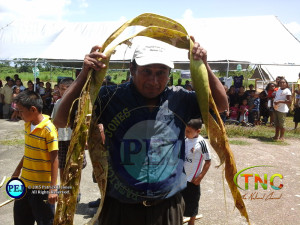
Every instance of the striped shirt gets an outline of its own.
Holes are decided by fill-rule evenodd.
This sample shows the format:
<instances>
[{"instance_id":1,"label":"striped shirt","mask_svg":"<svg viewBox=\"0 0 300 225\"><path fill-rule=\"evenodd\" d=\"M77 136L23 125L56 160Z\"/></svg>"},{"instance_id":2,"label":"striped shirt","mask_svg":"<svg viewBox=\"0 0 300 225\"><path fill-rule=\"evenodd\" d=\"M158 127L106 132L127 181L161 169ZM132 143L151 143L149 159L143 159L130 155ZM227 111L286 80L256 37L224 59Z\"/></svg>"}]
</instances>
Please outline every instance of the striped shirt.
<instances>
[{"instance_id":1,"label":"striped shirt","mask_svg":"<svg viewBox=\"0 0 300 225\"><path fill-rule=\"evenodd\" d=\"M185 140L185 158L184 167L187 177L187 181L190 183L192 179L196 177L201 173L203 165L203 161L205 160L209 160L211 159L209 146L206 143L203 137L199 135L198 138L188 139L187 137Z\"/></svg>"},{"instance_id":2,"label":"striped shirt","mask_svg":"<svg viewBox=\"0 0 300 225\"><path fill-rule=\"evenodd\" d=\"M21 178L24 182L26 187L31 186L49 186L51 181L51 169L50 152L53 151L58 150L57 131L55 127L47 115L43 115L45 119L40 123L31 131L31 123L29 122L25 123L25 148L23 166L21 176Z\"/></svg>"}]
</instances>

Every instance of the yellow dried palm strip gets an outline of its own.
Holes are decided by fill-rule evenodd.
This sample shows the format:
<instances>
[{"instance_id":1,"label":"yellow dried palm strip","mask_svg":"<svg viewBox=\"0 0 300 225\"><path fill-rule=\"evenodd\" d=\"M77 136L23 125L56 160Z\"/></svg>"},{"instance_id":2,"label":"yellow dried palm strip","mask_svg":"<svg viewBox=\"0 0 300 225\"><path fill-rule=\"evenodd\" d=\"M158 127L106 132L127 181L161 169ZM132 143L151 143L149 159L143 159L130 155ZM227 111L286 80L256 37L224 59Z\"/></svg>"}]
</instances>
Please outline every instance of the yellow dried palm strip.
<instances>
[{"instance_id":1,"label":"yellow dried palm strip","mask_svg":"<svg viewBox=\"0 0 300 225\"><path fill-rule=\"evenodd\" d=\"M189 56L191 60L190 65L192 80L197 97L198 102L202 115L206 128L210 142L212 146L217 153L220 159L221 164L225 161L225 177L229 186L232 195L236 206L240 212L242 216L244 216L249 224L250 223L247 211L244 202L238 189L233 180L234 176L237 172L236 166L233 154L229 146L225 128L223 124L214 101L212 97L211 91L209 85L208 76L206 68L202 61L194 61L192 55ZM217 119L216 121L210 113L208 109L212 109ZM191 40L190 55L192 49L193 44Z\"/></svg>"},{"instance_id":2,"label":"yellow dried palm strip","mask_svg":"<svg viewBox=\"0 0 300 225\"><path fill-rule=\"evenodd\" d=\"M187 34L186 30L185 29L182 25L175 21L169 18L159 15L150 13L146 13L138 16L126 22L119 28L113 33L107 39L102 46L103 50L124 31L127 27L132 26L143 26L145 27L156 26L169 29L175 30Z\"/></svg>"},{"instance_id":3,"label":"yellow dried palm strip","mask_svg":"<svg viewBox=\"0 0 300 225\"><path fill-rule=\"evenodd\" d=\"M78 109L75 121L76 126L73 130L71 140L66 159L66 164L63 176L60 187L71 187L71 189L61 189L61 191L69 191L68 193L64 193L60 194L58 202L55 216L54 220L54 224L68 225L72 225L77 202L77 197L79 190L81 175L82 166L83 162L84 149L87 138L87 134L88 128L86 120L86 115L91 113L90 106L90 101L88 91L84 91L83 91L79 100L78 105ZM87 82L85 86L88 90L89 82Z\"/></svg>"}]
</instances>

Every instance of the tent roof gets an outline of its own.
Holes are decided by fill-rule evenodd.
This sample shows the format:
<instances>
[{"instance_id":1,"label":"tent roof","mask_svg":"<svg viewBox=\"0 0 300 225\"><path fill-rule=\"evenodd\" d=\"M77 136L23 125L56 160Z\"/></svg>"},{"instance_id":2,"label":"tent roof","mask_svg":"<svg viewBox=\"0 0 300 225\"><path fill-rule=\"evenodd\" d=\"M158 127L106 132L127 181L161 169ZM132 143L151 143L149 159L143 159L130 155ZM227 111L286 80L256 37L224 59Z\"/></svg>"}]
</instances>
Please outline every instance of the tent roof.
<instances>
[{"instance_id":1,"label":"tent roof","mask_svg":"<svg viewBox=\"0 0 300 225\"><path fill-rule=\"evenodd\" d=\"M250 78L254 79L256 78L260 79L262 78L269 81L275 81L276 77L281 76L282 76L289 82L294 83L298 81L299 77L300 70L300 66L289 66L271 65L262 65L260 69L257 67L256 66L253 76Z\"/></svg>"},{"instance_id":2,"label":"tent roof","mask_svg":"<svg viewBox=\"0 0 300 225\"><path fill-rule=\"evenodd\" d=\"M178 20L187 30L189 34L194 35L197 41L208 50L208 60L213 61L225 61L229 60L250 62L254 64L285 64L290 63L300 65L300 43L283 25L275 16L254 16L252 17L214 18L200 19ZM69 62L81 62L85 54L89 52L92 46L97 44L101 45L109 35L122 24L118 22L67 23L27 21L15 21L0 30L0 60L5 60L17 58L34 58L51 59L52 61ZM111 59L117 62L130 60L133 48L128 48L122 45L117 52ZM174 61L188 63L186 51L176 49L172 55L174 56ZM126 30L124 36L136 33L142 29L142 27L133 27ZM136 38L133 43L139 43Z\"/></svg>"}]
</instances>

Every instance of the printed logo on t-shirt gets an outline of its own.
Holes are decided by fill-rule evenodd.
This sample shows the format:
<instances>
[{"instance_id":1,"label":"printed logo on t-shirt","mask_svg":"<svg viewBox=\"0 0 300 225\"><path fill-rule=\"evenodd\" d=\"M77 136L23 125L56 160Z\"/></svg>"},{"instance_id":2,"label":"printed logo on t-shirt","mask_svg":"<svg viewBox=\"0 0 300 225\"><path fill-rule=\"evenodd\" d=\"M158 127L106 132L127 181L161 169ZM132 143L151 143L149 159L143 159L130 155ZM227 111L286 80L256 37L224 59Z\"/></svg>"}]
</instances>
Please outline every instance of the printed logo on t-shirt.
<instances>
[{"instance_id":1,"label":"printed logo on t-shirt","mask_svg":"<svg viewBox=\"0 0 300 225\"><path fill-rule=\"evenodd\" d=\"M169 177L171 173L175 170L179 160L179 155L182 143L179 141L177 136L173 130L165 124L156 120L145 120L133 125L126 133L121 141L120 151L121 163L128 173L135 179L141 182L148 183L155 183L163 180Z\"/></svg>"}]
</instances>

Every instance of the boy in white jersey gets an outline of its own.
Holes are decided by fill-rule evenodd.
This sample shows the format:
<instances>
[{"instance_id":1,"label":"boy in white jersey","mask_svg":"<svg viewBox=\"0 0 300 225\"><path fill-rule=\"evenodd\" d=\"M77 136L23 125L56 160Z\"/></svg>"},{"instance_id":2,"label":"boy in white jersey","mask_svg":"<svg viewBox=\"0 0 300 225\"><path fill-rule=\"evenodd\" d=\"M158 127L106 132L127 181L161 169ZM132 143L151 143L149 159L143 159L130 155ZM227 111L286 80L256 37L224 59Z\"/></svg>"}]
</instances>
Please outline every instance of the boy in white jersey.
<instances>
[{"instance_id":1,"label":"boy in white jersey","mask_svg":"<svg viewBox=\"0 0 300 225\"><path fill-rule=\"evenodd\" d=\"M200 183L207 172L211 164L211 160L210 151L208 146L203 138L199 133L201 132L202 122L200 119L193 119L188 122L186 127L185 134L186 137L185 142L185 160L184 167L187 177L187 188L182 191L182 195L184 199L185 203L185 209L184 216L190 218L188 225L194 225L194 222L198 213L199 202L201 193L200 192Z\"/></svg>"}]
</instances>

